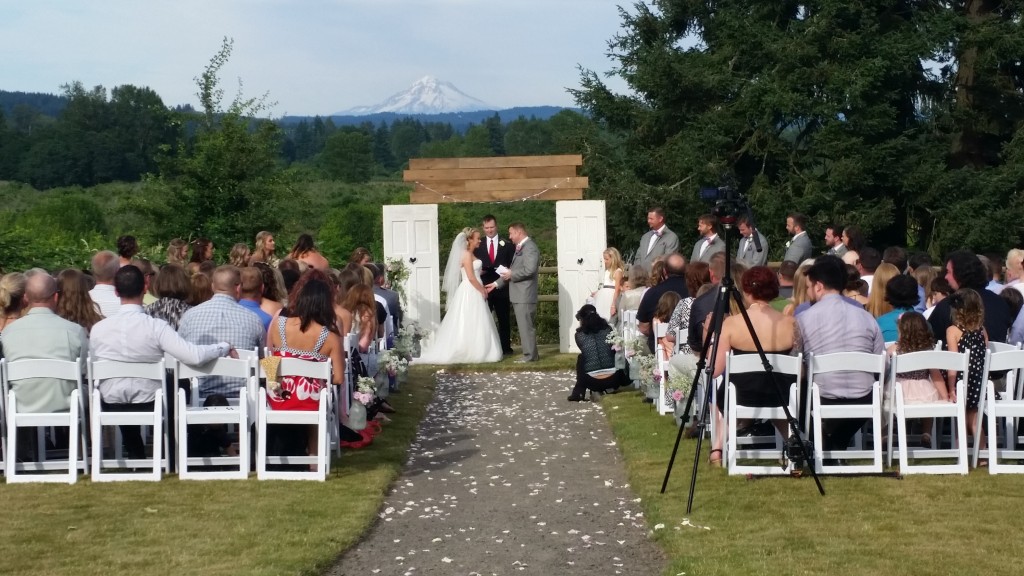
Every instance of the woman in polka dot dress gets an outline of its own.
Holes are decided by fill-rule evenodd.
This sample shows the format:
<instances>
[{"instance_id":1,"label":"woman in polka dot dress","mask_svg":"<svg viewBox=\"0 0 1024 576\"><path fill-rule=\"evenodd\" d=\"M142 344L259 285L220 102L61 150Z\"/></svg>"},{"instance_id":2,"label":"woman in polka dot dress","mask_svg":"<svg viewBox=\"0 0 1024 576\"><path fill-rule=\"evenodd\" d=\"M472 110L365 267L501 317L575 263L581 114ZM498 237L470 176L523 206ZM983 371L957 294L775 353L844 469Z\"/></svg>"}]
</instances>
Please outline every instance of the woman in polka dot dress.
<instances>
[{"instance_id":1,"label":"woman in polka dot dress","mask_svg":"<svg viewBox=\"0 0 1024 576\"><path fill-rule=\"evenodd\" d=\"M947 373L947 383L950 401L956 401L956 383L958 379L966 381L966 426L969 435L975 436L975 426L982 389L982 380L984 363L988 342L988 336L984 328L984 309L980 295L972 289L961 289L950 296L952 324L946 331L946 340L948 349L955 352L969 351L970 355L968 375ZM976 437L983 450L985 440L983 435Z\"/></svg>"}]
</instances>

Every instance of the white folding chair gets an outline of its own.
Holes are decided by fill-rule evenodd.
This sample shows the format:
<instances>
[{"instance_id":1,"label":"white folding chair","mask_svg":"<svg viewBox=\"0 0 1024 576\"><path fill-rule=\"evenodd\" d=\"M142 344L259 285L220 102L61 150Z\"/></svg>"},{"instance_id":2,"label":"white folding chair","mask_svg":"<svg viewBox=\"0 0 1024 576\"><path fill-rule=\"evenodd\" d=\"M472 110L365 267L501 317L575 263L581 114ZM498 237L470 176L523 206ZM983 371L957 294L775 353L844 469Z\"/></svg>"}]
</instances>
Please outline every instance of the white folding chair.
<instances>
[{"instance_id":1,"label":"white folding chair","mask_svg":"<svg viewBox=\"0 0 1024 576\"><path fill-rule=\"evenodd\" d=\"M653 322L653 329L655 333L655 349L654 353L657 360L657 369L661 377L658 382L657 391L657 396L653 398L655 407L659 415L671 414L673 411L667 392L668 388L668 372L670 355L659 343L668 334L668 324L655 319Z\"/></svg>"},{"instance_id":2,"label":"white folding chair","mask_svg":"<svg viewBox=\"0 0 1024 576\"><path fill-rule=\"evenodd\" d=\"M759 373L764 374L764 367L758 354L734 354L730 351L726 361L724 381L727 385L725 402L728 425L727 439L724 445L729 475L746 474L789 474L789 465L780 466L778 462L785 438L779 438L777 432L771 437L738 438L737 433L737 422L741 419L786 420L785 410L781 407L751 407L738 405L736 401L736 389L730 378L742 374ZM765 354L775 374L793 376L798 383L802 372L802 355L793 356L778 354ZM783 393L791 414L796 414L797 406L797 388L795 383ZM760 445L766 442L774 442L774 447L770 449L756 448L740 448L741 440L743 445ZM740 460L771 460L772 464L738 464Z\"/></svg>"},{"instance_id":3,"label":"white folding chair","mask_svg":"<svg viewBox=\"0 0 1024 576\"><path fill-rule=\"evenodd\" d=\"M248 392L256 378L254 357L247 355L246 359L218 358L199 366L192 366L178 362L178 375L182 378L197 378L209 376L240 378L246 383L239 391L237 402L225 406L191 407L187 403L185 390L179 389L177 393L176 420L178 471L180 479L247 479L250 468L250 419ZM237 428L239 440L238 456L207 456L197 457L188 455L188 425L232 425ZM196 467L235 468L228 470L192 470ZM193 387L193 393L198 394L197 388Z\"/></svg>"},{"instance_id":4,"label":"white folding chair","mask_svg":"<svg viewBox=\"0 0 1024 576\"><path fill-rule=\"evenodd\" d=\"M890 365L889 378L895 405L891 416L897 423L898 449L901 474L923 473L928 474L968 474L968 457L965 400L965 386L962 380L957 382L955 403L946 401L907 404L904 400L902 388L897 382L897 375L915 371L936 369L948 371L958 371L966 374L969 368L969 352L933 351L923 351L905 354L894 354ZM908 444L906 420L915 418L954 418L956 427L955 432L952 436L950 449L910 448ZM909 466L910 458L941 459L955 458L955 464L924 464ZM889 447L889 462L893 459L892 442L893 430L890 424Z\"/></svg>"},{"instance_id":5,"label":"white folding chair","mask_svg":"<svg viewBox=\"0 0 1024 576\"><path fill-rule=\"evenodd\" d=\"M84 414L82 360L66 361L51 359L27 359L11 362L1 361L4 365L0 372L4 395L7 399L5 421L9 454L5 454L5 473L8 483L35 482L63 482L74 484L77 480L78 470L87 471L88 444L83 433L87 421ZM69 412L35 413L19 412L17 397L11 383L28 378L49 378L72 381L76 384L69 397ZM39 431L38 460L34 462L19 462L16 456L18 428L65 427L69 428L67 460L51 460L47 458L45 441L42 440L42 430ZM66 474L50 474L55 470L66 470Z\"/></svg>"},{"instance_id":6,"label":"white folding chair","mask_svg":"<svg viewBox=\"0 0 1024 576\"><path fill-rule=\"evenodd\" d=\"M810 354L808 360L808 379L810 387L809 409L807 422L813 429L814 460L817 473L825 474L880 473L883 469L882 407L884 382L886 377L886 353L875 354L864 352L842 352L819 355ZM869 373L876 379L872 386L872 400L870 404L854 405L850 404L836 405L822 404L819 377L825 374L851 371ZM823 421L831 419L853 419L868 418L871 424L871 449L835 450L824 450ZM870 459L872 463L865 465L825 465L824 460L857 460Z\"/></svg>"},{"instance_id":7,"label":"white folding chair","mask_svg":"<svg viewBox=\"0 0 1024 576\"><path fill-rule=\"evenodd\" d=\"M163 359L150 363L133 363L89 358L88 368L91 399L92 481L99 482L133 480L156 481L161 480L161 468L170 473L171 464L168 456L167 406L164 400L164 389L167 365ZM126 412L107 412L102 409L99 385L102 380L121 377L157 380L159 385L154 394L154 406L152 411ZM120 425L151 426L153 431L152 458L144 459L129 459L121 456L119 446L115 447L114 458L103 458L103 427ZM103 472L103 469L152 468L151 472L144 473L124 472Z\"/></svg>"},{"instance_id":8,"label":"white folding chair","mask_svg":"<svg viewBox=\"0 0 1024 576\"><path fill-rule=\"evenodd\" d=\"M980 443L975 442L973 461L976 468L979 457L988 458L990 474L1009 473L1024 473L1024 465L1017 463L1002 463L1000 459L1019 460L1024 459L1024 450L1018 449L1016 419L1024 416L1024 402L1018 395L1024 375L1024 352L1017 345L997 352L990 352L986 360L984 381L986 386L983 396L983 405L979 405L979 417L984 412L988 428L988 448L984 451L979 450ZM995 384L989 379L989 371L1003 371L1007 369L1006 386L1001 398L997 400ZM1004 447L1000 449L998 441L998 421L1001 418L1005 420L1004 431ZM978 426L978 436L982 433Z\"/></svg>"},{"instance_id":9,"label":"white folding chair","mask_svg":"<svg viewBox=\"0 0 1024 576\"><path fill-rule=\"evenodd\" d=\"M257 414L257 479L311 480L324 481L329 470L330 460L329 456L328 409L332 376L331 362L308 361L295 358L282 358L279 371L280 376L300 376L325 380L329 387L321 391L317 410L304 411L294 410L273 410L268 407L265 387L258 390ZM295 455L271 456L267 454L267 426L277 424L317 426L317 455ZM267 469L268 464L295 465L316 465L316 471L273 471Z\"/></svg>"}]
</instances>

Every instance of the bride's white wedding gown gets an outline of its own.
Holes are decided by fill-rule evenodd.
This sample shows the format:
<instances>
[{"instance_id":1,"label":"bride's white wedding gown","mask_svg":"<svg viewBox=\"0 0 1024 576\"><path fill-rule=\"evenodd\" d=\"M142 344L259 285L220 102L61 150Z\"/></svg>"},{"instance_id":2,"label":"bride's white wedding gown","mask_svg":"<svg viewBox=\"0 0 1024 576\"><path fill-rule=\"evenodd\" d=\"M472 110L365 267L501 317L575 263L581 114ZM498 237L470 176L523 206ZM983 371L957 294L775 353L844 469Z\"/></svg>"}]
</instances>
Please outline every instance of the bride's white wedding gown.
<instances>
[{"instance_id":1,"label":"bride's white wedding gown","mask_svg":"<svg viewBox=\"0 0 1024 576\"><path fill-rule=\"evenodd\" d=\"M486 301L483 297L466 278L465 269L460 269L461 281L453 294L449 294L447 310L431 344L423 350L419 358L414 361L419 364L451 364L496 362L502 360L503 354L496 328ZM473 268L476 279L480 281L481 260L473 260Z\"/></svg>"}]
</instances>

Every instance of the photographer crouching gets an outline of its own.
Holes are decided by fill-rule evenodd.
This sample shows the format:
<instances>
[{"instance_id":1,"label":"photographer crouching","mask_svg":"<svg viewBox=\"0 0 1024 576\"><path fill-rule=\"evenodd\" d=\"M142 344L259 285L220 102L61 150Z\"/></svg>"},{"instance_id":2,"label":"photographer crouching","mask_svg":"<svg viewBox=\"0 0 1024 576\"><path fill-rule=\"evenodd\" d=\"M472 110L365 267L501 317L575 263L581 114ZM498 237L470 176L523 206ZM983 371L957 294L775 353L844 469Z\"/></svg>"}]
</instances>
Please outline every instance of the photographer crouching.
<instances>
[{"instance_id":1,"label":"photographer crouching","mask_svg":"<svg viewBox=\"0 0 1024 576\"><path fill-rule=\"evenodd\" d=\"M629 379L624 371L615 367L616 354L607 340L613 329L604 318L598 314L595 306L588 304L581 307L575 315L580 324L575 334L575 340L580 352L576 365L577 381L567 401L574 402L584 401L587 390L591 390L591 399L595 393L614 393L621 387L629 384Z\"/></svg>"}]
</instances>

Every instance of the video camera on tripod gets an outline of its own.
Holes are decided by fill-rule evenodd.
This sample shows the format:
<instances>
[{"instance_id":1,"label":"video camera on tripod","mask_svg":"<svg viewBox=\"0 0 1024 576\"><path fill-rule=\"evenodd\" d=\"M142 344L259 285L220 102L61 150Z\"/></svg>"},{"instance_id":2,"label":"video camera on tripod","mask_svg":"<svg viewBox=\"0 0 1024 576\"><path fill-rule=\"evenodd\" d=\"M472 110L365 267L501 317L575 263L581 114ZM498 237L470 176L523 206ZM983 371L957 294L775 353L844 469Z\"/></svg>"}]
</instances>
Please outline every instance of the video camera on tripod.
<instances>
[{"instance_id":1,"label":"video camera on tripod","mask_svg":"<svg viewBox=\"0 0 1024 576\"><path fill-rule=\"evenodd\" d=\"M723 225L731 226L741 214L747 216L749 221L753 220L752 212L746 198L735 186L732 182L728 181L718 187L705 187L700 189L699 198L708 203L715 203L712 212Z\"/></svg>"}]
</instances>

